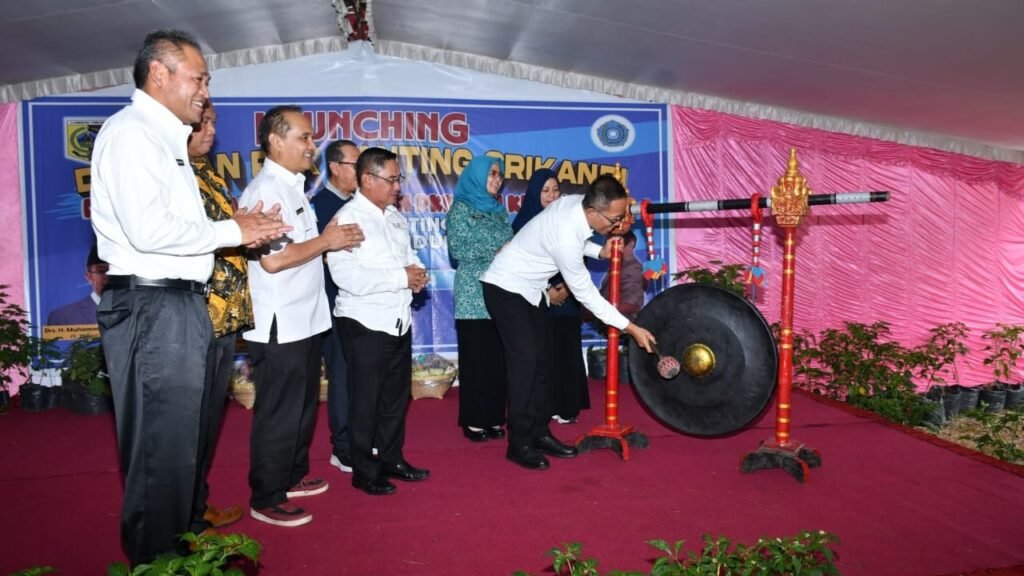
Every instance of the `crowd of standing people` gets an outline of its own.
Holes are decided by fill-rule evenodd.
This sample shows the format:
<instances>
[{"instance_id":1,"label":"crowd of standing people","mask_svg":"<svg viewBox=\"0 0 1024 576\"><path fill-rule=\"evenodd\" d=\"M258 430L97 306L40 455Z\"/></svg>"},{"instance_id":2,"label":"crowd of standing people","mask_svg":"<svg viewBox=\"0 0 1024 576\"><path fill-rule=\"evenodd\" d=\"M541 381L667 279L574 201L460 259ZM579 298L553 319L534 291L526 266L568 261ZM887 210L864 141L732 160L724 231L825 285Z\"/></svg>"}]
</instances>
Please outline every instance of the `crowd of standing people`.
<instances>
[{"instance_id":1,"label":"crowd of standing people","mask_svg":"<svg viewBox=\"0 0 1024 576\"><path fill-rule=\"evenodd\" d=\"M431 472L408 463L403 451L411 372L412 299L430 280L410 243L409 224L396 205L404 178L395 153L342 140L325 149L327 182L310 203L305 194L305 177L318 155L310 122L299 106L277 106L264 113L257 130L264 159L259 172L236 201L208 158L217 130L206 62L194 37L178 30L151 32L136 56L132 102L109 119L97 135L92 160L92 220L99 258L110 267L96 310L113 391L118 445L124 479L120 532L132 565L147 563L162 554L182 551L179 535L231 524L242 516L242 506L211 507L206 479L225 403L236 341L243 338L252 359L256 393L250 442L249 516L284 528L309 523L313 515L293 500L327 492L329 480L310 475L309 456L315 423L322 361L327 369L332 466L352 474L351 485L372 496L395 493L393 481L414 482L428 479ZM584 256L607 259L611 245L590 243L591 236L620 234L629 211L625 189L611 176L598 177L584 194L561 197L555 173L541 170L531 179L522 211L512 224L500 196L505 171L501 160L485 156L473 159L462 171L447 222L449 249L456 270L455 299L461 382L459 424L470 442L508 438L507 459L528 469L547 469L548 457L573 458L578 452L552 435L550 421L571 421L589 405L580 349L581 306L631 336L648 351L655 339L601 298L583 263Z\"/></svg>"}]
</instances>

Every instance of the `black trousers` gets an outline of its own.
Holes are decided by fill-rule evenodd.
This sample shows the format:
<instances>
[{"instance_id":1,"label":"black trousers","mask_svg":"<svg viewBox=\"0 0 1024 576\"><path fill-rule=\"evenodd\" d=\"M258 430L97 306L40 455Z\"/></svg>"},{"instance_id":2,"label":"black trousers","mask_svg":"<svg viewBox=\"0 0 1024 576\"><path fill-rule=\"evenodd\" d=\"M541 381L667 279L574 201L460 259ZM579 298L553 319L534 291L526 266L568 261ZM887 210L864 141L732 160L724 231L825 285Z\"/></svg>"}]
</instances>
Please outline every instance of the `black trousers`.
<instances>
[{"instance_id":1,"label":"black trousers","mask_svg":"<svg viewBox=\"0 0 1024 576\"><path fill-rule=\"evenodd\" d=\"M202 295L171 288L111 288L103 293L96 313L113 393L119 452L124 476L125 492L121 517L121 535L132 565L149 562L159 555L180 550L179 536L188 530L195 509L200 430L204 427L203 406L208 354L213 340L211 324Z\"/></svg>"},{"instance_id":2,"label":"black trousers","mask_svg":"<svg viewBox=\"0 0 1024 576\"><path fill-rule=\"evenodd\" d=\"M207 479L224 416L229 384L234 371L234 356L237 334L235 332L215 338L207 359L208 374L204 390L202 411L204 416L201 422L199 437L200 470L197 476L196 497L196 507L193 514L190 530L198 534L210 525L202 518L207 506L209 494L209 486Z\"/></svg>"},{"instance_id":3,"label":"black trousers","mask_svg":"<svg viewBox=\"0 0 1024 576\"><path fill-rule=\"evenodd\" d=\"M349 366L350 402L349 423L353 474L362 480L378 477L381 464L396 464L402 461L405 432L405 420L411 393L411 331L401 336L394 336L367 328L352 318L340 318L342 346L346 351ZM372 450L375 446L378 450L378 459L373 458Z\"/></svg>"},{"instance_id":4,"label":"black trousers","mask_svg":"<svg viewBox=\"0 0 1024 576\"><path fill-rule=\"evenodd\" d=\"M558 415L564 418L576 418L582 409L590 409L589 392L585 366L582 355L581 322L579 315L554 315L548 314L546 320L546 342L548 389L548 405L551 415Z\"/></svg>"},{"instance_id":5,"label":"black trousers","mask_svg":"<svg viewBox=\"0 0 1024 576\"><path fill-rule=\"evenodd\" d=\"M322 335L318 334L298 341L281 344L276 342L275 331L272 326L270 343L248 342L252 363L255 392L250 448L250 462L249 481L251 492L250 505L257 509L274 506L287 501L286 492L309 473L309 449L314 432L319 393Z\"/></svg>"},{"instance_id":6,"label":"black trousers","mask_svg":"<svg viewBox=\"0 0 1024 576\"><path fill-rule=\"evenodd\" d=\"M521 296L487 283L482 283L484 301L490 315L495 323L503 344L507 369L508 395L508 436L510 446L515 447L530 445L539 437L550 434L549 424L550 412L547 403L547 372L545 343L546 301L542 300L539 307L532 305Z\"/></svg>"},{"instance_id":7,"label":"black trousers","mask_svg":"<svg viewBox=\"0 0 1024 576\"><path fill-rule=\"evenodd\" d=\"M327 408L333 453L337 454L349 450L349 428L348 419L349 405L348 368L340 336L340 318L332 315L332 329L324 335L322 355L324 359L328 381Z\"/></svg>"},{"instance_id":8,"label":"black trousers","mask_svg":"<svg viewBox=\"0 0 1024 576\"><path fill-rule=\"evenodd\" d=\"M501 339L493 319L465 319L455 321L457 336L459 367L459 425L480 428L499 426L505 424L505 409L507 397L507 371Z\"/></svg>"}]
</instances>

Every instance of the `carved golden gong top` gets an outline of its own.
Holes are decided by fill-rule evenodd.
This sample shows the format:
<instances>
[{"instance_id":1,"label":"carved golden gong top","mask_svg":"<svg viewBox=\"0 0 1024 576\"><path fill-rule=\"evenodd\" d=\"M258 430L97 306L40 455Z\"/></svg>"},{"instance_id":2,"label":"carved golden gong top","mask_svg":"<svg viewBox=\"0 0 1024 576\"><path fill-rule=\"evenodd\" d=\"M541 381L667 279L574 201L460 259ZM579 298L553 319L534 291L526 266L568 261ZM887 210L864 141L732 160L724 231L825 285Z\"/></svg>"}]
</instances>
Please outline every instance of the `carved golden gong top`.
<instances>
[{"instance_id":1,"label":"carved golden gong top","mask_svg":"<svg viewBox=\"0 0 1024 576\"><path fill-rule=\"evenodd\" d=\"M791 148L789 156L786 173L778 179L777 184L771 188L771 194L772 204L771 211L778 225L784 227L798 227L801 220L808 212L808 196L812 193L806 183L806 178L800 174L795 148Z\"/></svg>"}]
</instances>

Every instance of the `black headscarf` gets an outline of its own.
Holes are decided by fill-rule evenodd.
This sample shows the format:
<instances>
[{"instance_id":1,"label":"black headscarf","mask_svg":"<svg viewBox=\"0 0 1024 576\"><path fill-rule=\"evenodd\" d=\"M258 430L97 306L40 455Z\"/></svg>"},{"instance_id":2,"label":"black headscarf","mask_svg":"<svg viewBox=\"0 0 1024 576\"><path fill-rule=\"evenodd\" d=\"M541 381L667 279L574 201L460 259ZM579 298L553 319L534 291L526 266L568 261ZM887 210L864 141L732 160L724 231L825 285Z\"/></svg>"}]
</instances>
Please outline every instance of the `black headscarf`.
<instances>
[{"instance_id":1,"label":"black headscarf","mask_svg":"<svg viewBox=\"0 0 1024 576\"><path fill-rule=\"evenodd\" d=\"M539 169L533 173L529 181L527 189L520 210L511 225L515 234L535 216L543 210L540 197L542 188L548 179L555 178L557 181L557 176L555 172L549 169Z\"/></svg>"}]
</instances>

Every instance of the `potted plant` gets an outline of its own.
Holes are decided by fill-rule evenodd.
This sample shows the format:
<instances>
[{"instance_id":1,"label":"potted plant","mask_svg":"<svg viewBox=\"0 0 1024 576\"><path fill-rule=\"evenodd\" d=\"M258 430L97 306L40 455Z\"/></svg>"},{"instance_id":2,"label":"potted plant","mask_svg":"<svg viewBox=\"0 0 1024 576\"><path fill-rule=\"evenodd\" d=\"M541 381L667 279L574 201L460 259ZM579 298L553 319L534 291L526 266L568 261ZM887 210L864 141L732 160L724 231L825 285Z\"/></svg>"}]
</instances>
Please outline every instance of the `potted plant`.
<instances>
[{"instance_id":1,"label":"potted plant","mask_svg":"<svg viewBox=\"0 0 1024 576\"><path fill-rule=\"evenodd\" d=\"M45 340L33 336L29 336L31 355L29 375L28 381L19 389L20 405L22 409L32 412L38 412L55 408L59 406L61 401L61 389L59 379L53 376L61 364L62 356L55 340Z\"/></svg>"},{"instance_id":2,"label":"potted plant","mask_svg":"<svg viewBox=\"0 0 1024 576\"><path fill-rule=\"evenodd\" d=\"M111 412L113 408L112 395L109 379L105 371L106 367L102 349L97 338L79 338L70 345L67 351L62 377L63 381L63 405L75 413L89 415Z\"/></svg>"},{"instance_id":3,"label":"potted plant","mask_svg":"<svg viewBox=\"0 0 1024 576\"><path fill-rule=\"evenodd\" d=\"M29 323L27 319L25 310L18 305L8 301L7 285L0 285L0 412L6 411L10 401L10 385L16 377L26 377L31 360L32 343L28 331Z\"/></svg>"},{"instance_id":4,"label":"potted plant","mask_svg":"<svg viewBox=\"0 0 1024 576\"><path fill-rule=\"evenodd\" d=\"M1024 326L997 323L995 328L984 332L982 337L989 342L982 351L988 354L983 360L983 364L991 366L995 379L992 383L985 385L979 393L979 400L986 402L986 409L991 412L1000 410L1005 406L1008 387L1012 384L1018 384L1014 388L1019 390L1019 381L1016 377L1017 373L1016 363L1024 351ZM1020 403L1017 397L1015 403Z\"/></svg>"},{"instance_id":5,"label":"potted plant","mask_svg":"<svg viewBox=\"0 0 1024 576\"><path fill-rule=\"evenodd\" d=\"M944 420L949 420L958 415L960 398L959 377L956 362L958 358L966 355L968 350L965 344L969 331L963 322L954 322L939 325L929 330L930 334L929 340L915 350L918 354L919 369L918 374L927 385L926 396L942 403ZM944 378L945 373L952 377L952 384Z\"/></svg>"}]
</instances>

